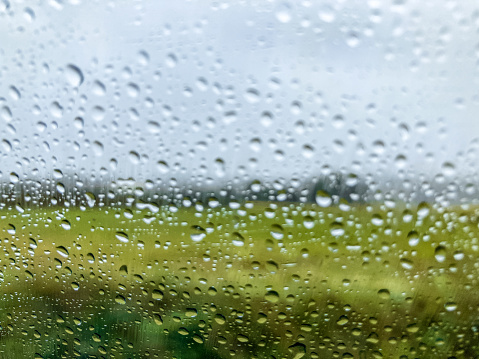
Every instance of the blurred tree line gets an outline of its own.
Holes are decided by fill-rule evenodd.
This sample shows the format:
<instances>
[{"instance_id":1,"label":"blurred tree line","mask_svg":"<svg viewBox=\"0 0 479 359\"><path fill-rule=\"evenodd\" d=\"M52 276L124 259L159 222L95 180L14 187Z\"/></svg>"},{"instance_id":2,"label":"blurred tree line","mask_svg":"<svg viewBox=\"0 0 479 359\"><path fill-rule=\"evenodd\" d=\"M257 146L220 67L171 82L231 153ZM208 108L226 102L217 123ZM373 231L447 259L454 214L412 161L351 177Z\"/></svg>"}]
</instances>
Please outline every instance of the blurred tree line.
<instances>
[{"instance_id":1,"label":"blurred tree line","mask_svg":"<svg viewBox=\"0 0 479 359\"><path fill-rule=\"evenodd\" d=\"M365 201L368 187L364 181L353 175L346 176L341 173L330 174L301 180L297 179L286 180L282 179L266 182L255 180L245 183L237 183L231 182L223 184L205 186L196 184L180 183L173 179L168 182L158 181L137 182L133 178L123 179L90 179L86 180L74 175L57 174L51 178L38 180L26 179L0 183L1 206L12 208L16 206L20 208L31 207L91 207L114 206L125 207L150 203L159 206L167 205L180 207L200 205L211 207L228 205L232 202L243 203L247 201L287 202L315 203L318 191L325 193L333 198L333 203L338 203L340 199L350 202L360 202Z\"/></svg>"}]
</instances>

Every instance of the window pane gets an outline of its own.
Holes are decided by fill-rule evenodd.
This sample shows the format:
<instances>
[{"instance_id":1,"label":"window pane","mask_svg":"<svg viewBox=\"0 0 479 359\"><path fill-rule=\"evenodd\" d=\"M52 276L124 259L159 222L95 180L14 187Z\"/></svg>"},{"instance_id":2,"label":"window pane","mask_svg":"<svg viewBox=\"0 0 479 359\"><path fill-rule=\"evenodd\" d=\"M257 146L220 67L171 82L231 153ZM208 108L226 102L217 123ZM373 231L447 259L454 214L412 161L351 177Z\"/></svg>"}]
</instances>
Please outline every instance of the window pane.
<instances>
[{"instance_id":1,"label":"window pane","mask_svg":"<svg viewBox=\"0 0 479 359\"><path fill-rule=\"evenodd\" d=\"M477 92L479 7L474 1L333 1L192 1L100 1L58 0L40 1L0 0L0 208L3 254L0 271L0 356L10 358L305 358L471 358L479 356L478 284L479 210L477 194L479 131L476 119L479 103Z\"/></svg>"}]
</instances>

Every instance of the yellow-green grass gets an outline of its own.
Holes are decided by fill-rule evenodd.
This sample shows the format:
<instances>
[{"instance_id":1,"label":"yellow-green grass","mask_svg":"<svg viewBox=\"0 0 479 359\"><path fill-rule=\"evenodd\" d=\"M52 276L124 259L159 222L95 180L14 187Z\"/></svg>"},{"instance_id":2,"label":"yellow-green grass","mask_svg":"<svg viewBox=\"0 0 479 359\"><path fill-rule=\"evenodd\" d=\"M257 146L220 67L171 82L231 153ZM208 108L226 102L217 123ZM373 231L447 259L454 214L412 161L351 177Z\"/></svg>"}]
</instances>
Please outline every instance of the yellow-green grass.
<instances>
[{"instance_id":1,"label":"yellow-green grass","mask_svg":"<svg viewBox=\"0 0 479 359\"><path fill-rule=\"evenodd\" d=\"M129 208L49 208L5 211L1 213L3 245L0 325L0 348L6 358L41 356L46 357L139 357L151 356L184 358L269 357L360 357L422 358L451 356L469 358L479 355L477 330L479 301L477 279L478 227L476 210L455 208L437 209L428 206L391 208L378 204L321 208L315 205L291 203L275 204L256 202L237 207L187 208L144 206Z\"/></svg>"}]
</instances>

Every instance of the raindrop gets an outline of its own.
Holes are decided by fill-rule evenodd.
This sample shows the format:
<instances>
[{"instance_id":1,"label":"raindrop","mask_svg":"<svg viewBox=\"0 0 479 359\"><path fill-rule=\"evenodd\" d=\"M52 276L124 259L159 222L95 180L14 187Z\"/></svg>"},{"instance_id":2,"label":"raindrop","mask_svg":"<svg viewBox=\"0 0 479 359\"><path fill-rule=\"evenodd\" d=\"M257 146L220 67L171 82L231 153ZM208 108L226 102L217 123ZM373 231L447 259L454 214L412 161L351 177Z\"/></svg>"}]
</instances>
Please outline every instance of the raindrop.
<instances>
[{"instance_id":1,"label":"raindrop","mask_svg":"<svg viewBox=\"0 0 479 359\"><path fill-rule=\"evenodd\" d=\"M303 225L308 229L312 229L314 226L315 225L314 220L311 216L305 216L303 221Z\"/></svg>"},{"instance_id":2,"label":"raindrop","mask_svg":"<svg viewBox=\"0 0 479 359\"><path fill-rule=\"evenodd\" d=\"M268 127L272 125L274 116L273 115L271 112L266 111L262 113L260 120L261 125L265 127Z\"/></svg>"},{"instance_id":3,"label":"raindrop","mask_svg":"<svg viewBox=\"0 0 479 359\"><path fill-rule=\"evenodd\" d=\"M21 98L21 94L19 90L14 86L10 86L9 91L10 89L9 93L11 98L16 101L20 99Z\"/></svg>"},{"instance_id":4,"label":"raindrop","mask_svg":"<svg viewBox=\"0 0 479 359\"><path fill-rule=\"evenodd\" d=\"M93 254L92 253L88 253L86 257L87 257L87 261L91 264L95 262L95 258Z\"/></svg>"},{"instance_id":5,"label":"raindrop","mask_svg":"<svg viewBox=\"0 0 479 359\"><path fill-rule=\"evenodd\" d=\"M168 67L172 68L176 67L176 66L178 62L177 58L175 54L170 53L166 58L165 62Z\"/></svg>"},{"instance_id":6,"label":"raindrop","mask_svg":"<svg viewBox=\"0 0 479 359\"><path fill-rule=\"evenodd\" d=\"M119 304L124 305L126 304L126 300L124 296L120 295L117 295L115 298L115 302Z\"/></svg>"},{"instance_id":7,"label":"raindrop","mask_svg":"<svg viewBox=\"0 0 479 359\"><path fill-rule=\"evenodd\" d=\"M192 318L196 317L198 313L196 309L194 308L187 308L185 313L185 317Z\"/></svg>"},{"instance_id":8,"label":"raindrop","mask_svg":"<svg viewBox=\"0 0 479 359\"><path fill-rule=\"evenodd\" d=\"M410 231L407 237L408 241L408 244L411 246L416 246L418 245L420 240L419 235L416 231Z\"/></svg>"},{"instance_id":9,"label":"raindrop","mask_svg":"<svg viewBox=\"0 0 479 359\"><path fill-rule=\"evenodd\" d=\"M74 87L78 87L83 83L84 79L84 77L82 71L76 66L72 64L70 64L66 66L66 68L65 72L66 78L69 84Z\"/></svg>"},{"instance_id":10,"label":"raindrop","mask_svg":"<svg viewBox=\"0 0 479 359\"><path fill-rule=\"evenodd\" d=\"M465 256L464 257L464 252L460 251L455 251L453 255L454 259L457 260L463 260Z\"/></svg>"},{"instance_id":11,"label":"raindrop","mask_svg":"<svg viewBox=\"0 0 479 359\"><path fill-rule=\"evenodd\" d=\"M276 13L276 17L279 22L284 23L288 23L290 22L292 17L291 14L291 8L289 4L281 4L279 8Z\"/></svg>"},{"instance_id":12,"label":"raindrop","mask_svg":"<svg viewBox=\"0 0 479 359\"><path fill-rule=\"evenodd\" d=\"M73 122L73 123L75 127L76 128L80 130L83 129L84 125L84 120L80 117L76 117Z\"/></svg>"},{"instance_id":13,"label":"raindrop","mask_svg":"<svg viewBox=\"0 0 479 359\"><path fill-rule=\"evenodd\" d=\"M124 277L126 277L128 273L128 270L127 265L122 265L119 270L120 275Z\"/></svg>"},{"instance_id":14,"label":"raindrop","mask_svg":"<svg viewBox=\"0 0 479 359\"><path fill-rule=\"evenodd\" d=\"M154 314L153 317L154 321L156 325L161 325L163 324L163 320L161 316L158 314Z\"/></svg>"},{"instance_id":15,"label":"raindrop","mask_svg":"<svg viewBox=\"0 0 479 359\"><path fill-rule=\"evenodd\" d=\"M245 242L244 238L243 237L240 233L236 232L235 232L232 234L233 238L233 242L232 240L233 245L238 246L244 246Z\"/></svg>"},{"instance_id":16,"label":"raindrop","mask_svg":"<svg viewBox=\"0 0 479 359\"><path fill-rule=\"evenodd\" d=\"M410 260L406 258L401 258L400 263L403 268L407 270L411 270L413 267L413 262Z\"/></svg>"},{"instance_id":17,"label":"raindrop","mask_svg":"<svg viewBox=\"0 0 479 359\"><path fill-rule=\"evenodd\" d=\"M104 147L102 143L98 141L94 141L92 145L95 156L99 157L103 155L104 149Z\"/></svg>"},{"instance_id":18,"label":"raindrop","mask_svg":"<svg viewBox=\"0 0 479 359\"><path fill-rule=\"evenodd\" d=\"M292 354L290 357L292 359L299 359L303 358L306 354L306 345L298 342L288 347L288 351Z\"/></svg>"},{"instance_id":19,"label":"raindrop","mask_svg":"<svg viewBox=\"0 0 479 359\"><path fill-rule=\"evenodd\" d=\"M223 315L219 314L216 314L214 318L216 323L220 325L222 325L226 323L226 319Z\"/></svg>"},{"instance_id":20,"label":"raindrop","mask_svg":"<svg viewBox=\"0 0 479 359\"><path fill-rule=\"evenodd\" d=\"M443 174L446 176L450 177L454 176L456 172L454 164L450 162L444 162L442 166Z\"/></svg>"},{"instance_id":21,"label":"raindrop","mask_svg":"<svg viewBox=\"0 0 479 359\"><path fill-rule=\"evenodd\" d=\"M333 127L337 128L338 129L343 128L345 125L345 120L343 116L341 115L337 115L333 117L333 119L332 123Z\"/></svg>"},{"instance_id":22,"label":"raindrop","mask_svg":"<svg viewBox=\"0 0 479 359\"><path fill-rule=\"evenodd\" d=\"M338 222L333 222L330 226L330 233L335 237L343 236L345 233L342 223Z\"/></svg>"},{"instance_id":23,"label":"raindrop","mask_svg":"<svg viewBox=\"0 0 479 359\"><path fill-rule=\"evenodd\" d=\"M256 103L259 102L260 98L260 94L258 90L254 89L248 89L245 94L245 98L248 102L252 103Z\"/></svg>"},{"instance_id":24,"label":"raindrop","mask_svg":"<svg viewBox=\"0 0 479 359\"><path fill-rule=\"evenodd\" d=\"M67 220L62 220L61 225L62 228L66 230L70 230L71 229L71 225L69 221Z\"/></svg>"},{"instance_id":25,"label":"raindrop","mask_svg":"<svg viewBox=\"0 0 479 359\"><path fill-rule=\"evenodd\" d=\"M9 224L7 229L7 233L11 235L15 235L16 231L16 229L14 225L13 224Z\"/></svg>"},{"instance_id":26,"label":"raindrop","mask_svg":"<svg viewBox=\"0 0 479 359\"><path fill-rule=\"evenodd\" d=\"M347 316L343 315L341 316L340 316L336 323L341 326L343 326L349 322L349 318Z\"/></svg>"},{"instance_id":27,"label":"raindrop","mask_svg":"<svg viewBox=\"0 0 479 359\"><path fill-rule=\"evenodd\" d=\"M69 256L69 253L67 249L63 246L59 246L55 249L57 249L57 253L66 258L67 257Z\"/></svg>"},{"instance_id":28,"label":"raindrop","mask_svg":"<svg viewBox=\"0 0 479 359\"><path fill-rule=\"evenodd\" d=\"M353 48L357 47L360 43L360 40L358 34L354 32L350 32L348 36L346 42L349 47Z\"/></svg>"},{"instance_id":29,"label":"raindrop","mask_svg":"<svg viewBox=\"0 0 479 359\"><path fill-rule=\"evenodd\" d=\"M390 293L388 289L380 289L378 292L378 294L379 298L385 300L390 298Z\"/></svg>"},{"instance_id":30,"label":"raindrop","mask_svg":"<svg viewBox=\"0 0 479 359\"><path fill-rule=\"evenodd\" d=\"M456 310L457 308L457 304L454 302L447 302L447 304L446 302L444 306L446 310L446 311L451 312Z\"/></svg>"},{"instance_id":31,"label":"raindrop","mask_svg":"<svg viewBox=\"0 0 479 359\"><path fill-rule=\"evenodd\" d=\"M137 58L138 63L143 66L147 66L148 65L150 61L150 57L148 53L145 51L143 50L139 52Z\"/></svg>"},{"instance_id":32,"label":"raindrop","mask_svg":"<svg viewBox=\"0 0 479 359\"><path fill-rule=\"evenodd\" d=\"M8 11L10 7L10 2L7 0L0 0L0 13L3 13Z\"/></svg>"},{"instance_id":33,"label":"raindrop","mask_svg":"<svg viewBox=\"0 0 479 359\"><path fill-rule=\"evenodd\" d=\"M12 112L8 106L3 106L0 111L0 114L3 119L7 122L11 122L13 118Z\"/></svg>"},{"instance_id":34,"label":"raindrop","mask_svg":"<svg viewBox=\"0 0 479 359\"><path fill-rule=\"evenodd\" d=\"M280 300L278 292L271 290L265 294L265 299L269 302L274 303L276 303Z\"/></svg>"},{"instance_id":35,"label":"raindrop","mask_svg":"<svg viewBox=\"0 0 479 359\"><path fill-rule=\"evenodd\" d=\"M163 292L161 290L155 289L152 292L152 298L155 300L162 300L164 296Z\"/></svg>"},{"instance_id":36,"label":"raindrop","mask_svg":"<svg viewBox=\"0 0 479 359\"><path fill-rule=\"evenodd\" d=\"M94 120L98 122L103 120L105 116L105 111L103 107L99 106L95 106L92 110L92 117Z\"/></svg>"},{"instance_id":37,"label":"raindrop","mask_svg":"<svg viewBox=\"0 0 479 359\"><path fill-rule=\"evenodd\" d=\"M140 89L138 85L134 83L129 83L127 86L127 93L130 97L134 98L138 97L140 93Z\"/></svg>"},{"instance_id":38,"label":"raindrop","mask_svg":"<svg viewBox=\"0 0 479 359\"><path fill-rule=\"evenodd\" d=\"M105 85L101 82L97 80L93 82L92 91L96 96L105 96L106 94L106 89Z\"/></svg>"},{"instance_id":39,"label":"raindrop","mask_svg":"<svg viewBox=\"0 0 479 359\"><path fill-rule=\"evenodd\" d=\"M129 238L127 234L124 232L119 231L117 232L116 232L115 236L119 241L123 243L127 243L129 242Z\"/></svg>"},{"instance_id":40,"label":"raindrop","mask_svg":"<svg viewBox=\"0 0 479 359\"><path fill-rule=\"evenodd\" d=\"M279 240L283 239L284 235L284 230L282 226L277 224L273 224L271 227L271 229L270 233L274 239Z\"/></svg>"},{"instance_id":41,"label":"raindrop","mask_svg":"<svg viewBox=\"0 0 479 359\"><path fill-rule=\"evenodd\" d=\"M203 227L196 225L191 227L194 231L190 236L193 242L199 242L203 240L206 236L206 231Z\"/></svg>"},{"instance_id":42,"label":"raindrop","mask_svg":"<svg viewBox=\"0 0 479 359\"><path fill-rule=\"evenodd\" d=\"M155 134L160 133L161 129L161 127L159 123L155 121L149 121L147 125L147 128L150 133Z\"/></svg>"},{"instance_id":43,"label":"raindrop","mask_svg":"<svg viewBox=\"0 0 479 359\"><path fill-rule=\"evenodd\" d=\"M323 207L323 208L331 206L332 202L332 199L329 194L328 194L324 191L320 190L318 191L317 191L315 199L317 204L321 207Z\"/></svg>"},{"instance_id":44,"label":"raindrop","mask_svg":"<svg viewBox=\"0 0 479 359\"><path fill-rule=\"evenodd\" d=\"M382 217L378 214L374 214L372 217L371 222L373 225L378 226L378 227L383 225L384 223L384 221Z\"/></svg>"},{"instance_id":45,"label":"raindrop","mask_svg":"<svg viewBox=\"0 0 479 359\"><path fill-rule=\"evenodd\" d=\"M335 21L335 13L333 9L330 5L323 5L318 13L319 19L324 22L329 23L331 23Z\"/></svg>"},{"instance_id":46,"label":"raindrop","mask_svg":"<svg viewBox=\"0 0 479 359\"><path fill-rule=\"evenodd\" d=\"M435 248L435 257L438 262L444 262L446 259L446 249L445 247L440 245Z\"/></svg>"}]
</instances>

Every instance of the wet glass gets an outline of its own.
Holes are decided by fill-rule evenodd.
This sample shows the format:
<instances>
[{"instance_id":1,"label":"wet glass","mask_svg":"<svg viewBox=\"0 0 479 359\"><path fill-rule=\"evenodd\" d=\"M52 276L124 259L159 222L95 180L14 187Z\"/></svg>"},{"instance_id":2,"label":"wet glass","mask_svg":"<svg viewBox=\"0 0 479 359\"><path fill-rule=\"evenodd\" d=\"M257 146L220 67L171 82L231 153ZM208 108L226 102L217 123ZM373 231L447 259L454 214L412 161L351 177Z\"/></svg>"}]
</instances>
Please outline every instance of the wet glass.
<instances>
[{"instance_id":1,"label":"wet glass","mask_svg":"<svg viewBox=\"0 0 479 359\"><path fill-rule=\"evenodd\" d=\"M479 112L479 4L473 1L341 0L309 1L236 0L230 1L170 1L0 0L0 202L2 257L0 264L0 356L7 358L219 358L474 358L479 356L479 289L478 285L479 219L478 193L479 127L476 117Z\"/></svg>"}]
</instances>

